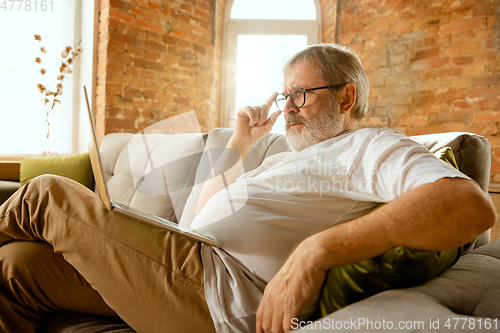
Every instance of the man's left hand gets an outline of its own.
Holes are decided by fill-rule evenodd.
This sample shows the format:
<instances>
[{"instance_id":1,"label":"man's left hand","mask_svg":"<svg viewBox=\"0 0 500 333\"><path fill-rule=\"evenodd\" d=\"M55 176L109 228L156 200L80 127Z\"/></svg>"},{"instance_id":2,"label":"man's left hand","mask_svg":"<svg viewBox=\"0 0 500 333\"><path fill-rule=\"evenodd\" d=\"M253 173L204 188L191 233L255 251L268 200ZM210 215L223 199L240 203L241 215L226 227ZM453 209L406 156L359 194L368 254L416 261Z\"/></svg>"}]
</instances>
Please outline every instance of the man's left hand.
<instances>
[{"instance_id":1,"label":"man's left hand","mask_svg":"<svg viewBox=\"0 0 500 333\"><path fill-rule=\"evenodd\" d=\"M297 318L303 308L319 291L326 276L326 270L318 266L313 259L315 256L314 247L307 247L307 242L303 242L294 250L283 266L265 288L263 297L260 303L257 313L257 333L282 332L286 332L291 331L292 325L292 319Z\"/></svg>"}]
</instances>

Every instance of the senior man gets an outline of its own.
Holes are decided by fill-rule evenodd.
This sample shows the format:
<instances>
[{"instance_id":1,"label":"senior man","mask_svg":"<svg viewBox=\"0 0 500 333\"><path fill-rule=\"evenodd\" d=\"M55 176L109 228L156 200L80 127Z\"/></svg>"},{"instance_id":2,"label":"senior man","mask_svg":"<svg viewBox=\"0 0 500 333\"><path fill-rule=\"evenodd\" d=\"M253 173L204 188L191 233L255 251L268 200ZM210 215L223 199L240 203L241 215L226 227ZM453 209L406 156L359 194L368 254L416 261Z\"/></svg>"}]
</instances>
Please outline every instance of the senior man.
<instances>
[{"instance_id":1,"label":"senior man","mask_svg":"<svg viewBox=\"0 0 500 333\"><path fill-rule=\"evenodd\" d=\"M251 332L279 332L291 330L292 318L307 318L314 310L316 298L329 268L371 258L399 245L421 250L440 251L458 247L472 240L494 223L496 214L488 197L468 178L430 155L428 151L399 133L385 129L356 129L356 124L363 116L367 107L368 83L363 67L355 54L346 48L337 45L319 44L299 52L285 65L283 94L274 94L261 107L245 107L238 110L234 133L227 147L238 152L243 160L252 145L269 132L281 111L269 115L270 107L275 100L286 118L287 140L293 152L278 154L266 159L261 166L237 179L237 165L225 173L227 184L219 184L215 179L205 184L198 205L198 212L190 227L213 236L224 244L222 249L209 247L106 211L96 196L73 182L54 177L41 177L29 183L0 208L0 329L7 332L34 332L48 311L69 310L121 317L138 332ZM233 200L248 198L241 209L212 223L227 196L219 191L229 184ZM390 203L372 213L373 207L380 202Z\"/></svg>"}]
</instances>

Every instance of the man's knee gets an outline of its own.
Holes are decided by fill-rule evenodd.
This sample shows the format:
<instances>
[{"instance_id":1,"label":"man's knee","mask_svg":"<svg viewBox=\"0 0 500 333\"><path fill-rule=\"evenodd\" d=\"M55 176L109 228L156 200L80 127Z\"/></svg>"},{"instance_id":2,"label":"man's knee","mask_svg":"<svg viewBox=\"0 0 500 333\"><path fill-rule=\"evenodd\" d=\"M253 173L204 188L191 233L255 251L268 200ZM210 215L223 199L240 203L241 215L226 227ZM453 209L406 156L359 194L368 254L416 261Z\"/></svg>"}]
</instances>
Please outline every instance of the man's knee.
<instances>
[{"instance_id":1,"label":"man's knee","mask_svg":"<svg viewBox=\"0 0 500 333\"><path fill-rule=\"evenodd\" d=\"M54 256L58 256L53 251L51 245L41 242L35 241L31 242L19 241L14 241L0 246L0 268L1 276L0 285L4 285L13 279L26 278L35 274L44 274L48 269L46 263L51 261Z\"/></svg>"},{"instance_id":2,"label":"man's knee","mask_svg":"<svg viewBox=\"0 0 500 333\"><path fill-rule=\"evenodd\" d=\"M33 186L38 188L42 188L49 189L53 187L59 187L64 186L69 182L67 181L71 182L71 180L67 178L60 176L52 174L44 174L33 178L29 180L26 184L28 186Z\"/></svg>"}]
</instances>

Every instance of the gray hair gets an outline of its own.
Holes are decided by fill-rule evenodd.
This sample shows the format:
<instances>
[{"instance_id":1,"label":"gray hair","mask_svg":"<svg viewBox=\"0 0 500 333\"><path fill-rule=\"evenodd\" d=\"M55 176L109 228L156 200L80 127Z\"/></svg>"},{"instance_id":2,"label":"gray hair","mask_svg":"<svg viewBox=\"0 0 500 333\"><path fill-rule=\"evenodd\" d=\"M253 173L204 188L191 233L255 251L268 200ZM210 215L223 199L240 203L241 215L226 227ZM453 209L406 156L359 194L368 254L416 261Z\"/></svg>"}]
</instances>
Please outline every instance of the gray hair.
<instances>
[{"instance_id":1,"label":"gray hair","mask_svg":"<svg viewBox=\"0 0 500 333\"><path fill-rule=\"evenodd\" d=\"M315 66L316 72L328 85L348 83L353 83L356 88L356 100L352 110L352 115L356 120L360 120L365 117L368 107L369 82L361 62L356 53L352 50L345 46L334 44L319 43L310 46L291 57L284 65L283 72L286 75L294 65L305 60L311 61Z\"/></svg>"}]
</instances>

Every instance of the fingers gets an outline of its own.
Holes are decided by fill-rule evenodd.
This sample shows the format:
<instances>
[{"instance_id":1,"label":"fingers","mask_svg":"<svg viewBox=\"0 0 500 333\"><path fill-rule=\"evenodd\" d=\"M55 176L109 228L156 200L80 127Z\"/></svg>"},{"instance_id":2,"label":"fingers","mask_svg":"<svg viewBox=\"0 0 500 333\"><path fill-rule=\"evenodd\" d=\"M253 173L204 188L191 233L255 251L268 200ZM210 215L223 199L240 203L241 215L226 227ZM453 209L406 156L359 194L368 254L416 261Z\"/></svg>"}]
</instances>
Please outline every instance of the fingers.
<instances>
[{"instance_id":1,"label":"fingers","mask_svg":"<svg viewBox=\"0 0 500 333\"><path fill-rule=\"evenodd\" d=\"M266 105L270 108L272 105L275 99L278 94L278 92L273 92L275 93L271 94L265 102L265 106Z\"/></svg>"},{"instance_id":2,"label":"fingers","mask_svg":"<svg viewBox=\"0 0 500 333\"><path fill-rule=\"evenodd\" d=\"M254 107L249 106L243 107L238 110L237 114L241 116L245 116L249 118L249 126L253 127L254 126L262 126L268 121L269 113L270 108L271 108L275 98L279 93L275 92L267 98L265 104L258 106L252 106ZM272 122L273 125L279 113L275 117L275 118Z\"/></svg>"}]
</instances>

